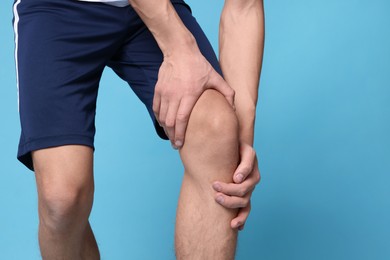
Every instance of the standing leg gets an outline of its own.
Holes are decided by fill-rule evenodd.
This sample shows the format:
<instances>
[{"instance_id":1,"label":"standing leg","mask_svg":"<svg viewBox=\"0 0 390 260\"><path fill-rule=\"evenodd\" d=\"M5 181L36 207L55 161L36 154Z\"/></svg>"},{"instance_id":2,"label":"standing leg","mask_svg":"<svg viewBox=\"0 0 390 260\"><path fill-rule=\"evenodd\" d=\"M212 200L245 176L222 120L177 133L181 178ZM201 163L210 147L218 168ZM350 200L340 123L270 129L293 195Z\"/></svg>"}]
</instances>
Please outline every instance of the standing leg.
<instances>
[{"instance_id":1,"label":"standing leg","mask_svg":"<svg viewBox=\"0 0 390 260\"><path fill-rule=\"evenodd\" d=\"M93 169L93 149L87 146L75 145L69 145L37 150L32 153L35 171L38 194L39 220L39 241L42 257L44 259L52 260L57 259L76 260L83 259L94 260L100 258L96 242L88 220L89 215L92 207L94 190Z\"/></svg>"},{"instance_id":2,"label":"standing leg","mask_svg":"<svg viewBox=\"0 0 390 260\"><path fill-rule=\"evenodd\" d=\"M212 188L212 182L216 180L232 182L232 177L239 160L238 137L238 123L235 113L227 101L220 93L213 90L207 90L199 99L192 112L187 129L184 145L180 151L185 170L177 213L175 237L175 246L178 259L227 260L234 258L237 235L237 231L230 228L230 221L237 215L237 210L226 209L214 201L215 192ZM158 77L159 69L163 60L163 55L152 35L139 18L141 30L129 38L126 45L110 60L109 66L123 79L128 82L136 94L145 104L155 124L157 132L162 138L166 138L163 130L157 123L152 110L154 90ZM196 38L200 50L217 72L221 72L218 61L210 44L185 3L173 5L183 21Z\"/></svg>"},{"instance_id":3,"label":"standing leg","mask_svg":"<svg viewBox=\"0 0 390 260\"><path fill-rule=\"evenodd\" d=\"M216 203L214 199L215 192L212 188L213 181L218 180L231 182L233 174L239 160L238 145L238 124L234 111L221 94L213 90L207 90L200 98L192 111L186 132L185 143L180 153L184 165L185 171L179 201L177 212L175 239L176 254L178 259L193 260L203 260L207 259L218 260L225 260L234 259L237 236L237 231L230 228L230 221L237 215L237 210L229 210Z\"/></svg>"}]
</instances>

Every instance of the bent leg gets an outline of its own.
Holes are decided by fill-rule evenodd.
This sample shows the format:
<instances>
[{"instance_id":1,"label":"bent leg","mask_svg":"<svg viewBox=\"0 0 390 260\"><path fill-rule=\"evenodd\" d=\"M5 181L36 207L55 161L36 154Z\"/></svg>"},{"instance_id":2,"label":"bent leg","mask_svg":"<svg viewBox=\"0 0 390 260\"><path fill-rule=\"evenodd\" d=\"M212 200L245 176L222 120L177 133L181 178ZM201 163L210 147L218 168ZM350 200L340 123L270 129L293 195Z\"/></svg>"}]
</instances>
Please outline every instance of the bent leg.
<instances>
[{"instance_id":1,"label":"bent leg","mask_svg":"<svg viewBox=\"0 0 390 260\"><path fill-rule=\"evenodd\" d=\"M39 224L39 241L42 257L44 259L67 259L71 260L86 259L100 259L96 242L88 220L89 215L92 207L94 190L93 169L93 149L87 146L77 145L67 145L33 151L32 155L35 171L38 194Z\"/></svg>"},{"instance_id":2,"label":"bent leg","mask_svg":"<svg viewBox=\"0 0 390 260\"><path fill-rule=\"evenodd\" d=\"M175 238L175 248L178 259L204 259L223 260L234 259L237 236L237 231L230 228L230 221L237 215L237 210L226 209L214 201L215 192L212 188L212 183L217 180L231 182L233 174L239 160L238 125L235 113L222 95L214 90L207 90L200 98L192 111L186 132L185 143L180 153L184 165L185 171L178 205Z\"/></svg>"}]
</instances>

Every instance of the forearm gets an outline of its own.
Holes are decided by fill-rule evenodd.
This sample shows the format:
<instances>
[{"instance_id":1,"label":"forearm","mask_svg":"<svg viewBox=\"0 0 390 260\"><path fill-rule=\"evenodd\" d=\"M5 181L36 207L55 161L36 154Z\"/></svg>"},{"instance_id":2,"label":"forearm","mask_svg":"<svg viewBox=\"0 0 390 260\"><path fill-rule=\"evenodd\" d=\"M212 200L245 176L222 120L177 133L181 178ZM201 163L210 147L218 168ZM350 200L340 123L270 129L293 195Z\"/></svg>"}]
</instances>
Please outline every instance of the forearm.
<instances>
[{"instance_id":1,"label":"forearm","mask_svg":"<svg viewBox=\"0 0 390 260\"><path fill-rule=\"evenodd\" d=\"M173 6L169 0L129 0L130 4L141 18L153 35L157 42L165 57L172 55L175 51L186 52L198 51L198 48L195 39L189 30L185 26L176 12Z\"/></svg>"},{"instance_id":2,"label":"forearm","mask_svg":"<svg viewBox=\"0 0 390 260\"><path fill-rule=\"evenodd\" d=\"M240 127L240 140L248 144L253 145L254 133L254 126L260 74L263 54L264 42L264 21L263 4L261 0L226 0L222 13L221 18L219 39L220 61L221 66L225 79L228 83L235 91L235 105Z\"/></svg>"}]
</instances>

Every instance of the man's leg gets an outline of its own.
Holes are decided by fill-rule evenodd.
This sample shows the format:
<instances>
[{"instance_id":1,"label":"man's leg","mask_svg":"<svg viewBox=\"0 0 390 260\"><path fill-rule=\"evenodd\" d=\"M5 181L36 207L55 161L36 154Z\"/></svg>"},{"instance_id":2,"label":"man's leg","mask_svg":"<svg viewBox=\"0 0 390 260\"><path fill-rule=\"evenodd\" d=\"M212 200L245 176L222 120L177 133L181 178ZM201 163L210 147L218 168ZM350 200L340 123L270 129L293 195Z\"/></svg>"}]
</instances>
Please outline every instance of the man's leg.
<instances>
[{"instance_id":1,"label":"man's leg","mask_svg":"<svg viewBox=\"0 0 390 260\"><path fill-rule=\"evenodd\" d=\"M177 259L222 260L234 259L237 236L237 231L230 228L230 222L238 212L224 208L214 201L215 192L212 188L212 182L216 180L231 182L234 171L239 161L238 132L238 123L235 113L224 97L214 90L207 90L200 98L192 111L186 132L185 143L180 153L185 170L177 212L175 243Z\"/></svg>"},{"instance_id":2,"label":"man's leg","mask_svg":"<svg viewBox=\"0 0 390 260\"><path fill-rule=\"evenodd\" d=\"M58 259L74 260L83 259L99 259L99 254L96 242L88 220L89 215L92 207L94 190L93 169L93 149L87 146L75 145L62 146L34 151L32 154L35 171L38 194L39 220L39 241L42 258L51 260Z\"/></svg>"}]
</instances>

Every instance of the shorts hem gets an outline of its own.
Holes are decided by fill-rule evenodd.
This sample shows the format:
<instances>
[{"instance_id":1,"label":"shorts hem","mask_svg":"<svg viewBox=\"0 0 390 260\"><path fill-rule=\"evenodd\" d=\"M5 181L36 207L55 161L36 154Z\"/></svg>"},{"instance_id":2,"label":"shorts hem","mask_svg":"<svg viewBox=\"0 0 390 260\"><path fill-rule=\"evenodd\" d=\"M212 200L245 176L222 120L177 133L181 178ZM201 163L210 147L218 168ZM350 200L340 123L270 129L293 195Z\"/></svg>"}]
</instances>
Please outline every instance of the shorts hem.
<instances>
[{"instance_id":1,"label":"shorts hem","mask_svg":"<svg viewBox=\"0 0 390 260\"><path fill-rule=\"evenodd\" d=\"M65 145L85 145L91 147L94 151L94 138L88 136L78 135L64 135L60 136L56 136L44 137L27 142L23 144L20 144L18 150L17 159L29 169L32 171L34 171L33 163L31 155L31 152L37 150L47 148L60 146Z\"/></svg>"}]
</instances>

